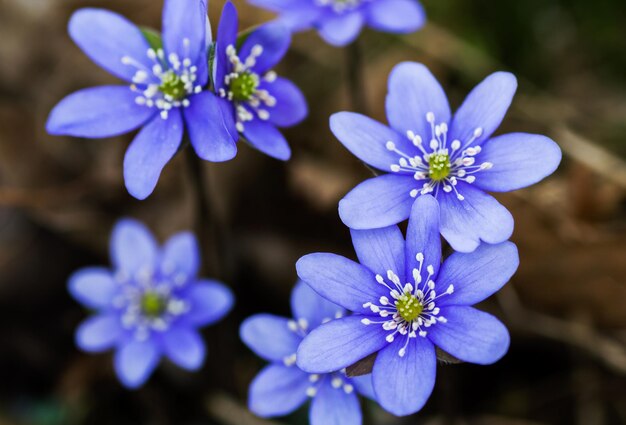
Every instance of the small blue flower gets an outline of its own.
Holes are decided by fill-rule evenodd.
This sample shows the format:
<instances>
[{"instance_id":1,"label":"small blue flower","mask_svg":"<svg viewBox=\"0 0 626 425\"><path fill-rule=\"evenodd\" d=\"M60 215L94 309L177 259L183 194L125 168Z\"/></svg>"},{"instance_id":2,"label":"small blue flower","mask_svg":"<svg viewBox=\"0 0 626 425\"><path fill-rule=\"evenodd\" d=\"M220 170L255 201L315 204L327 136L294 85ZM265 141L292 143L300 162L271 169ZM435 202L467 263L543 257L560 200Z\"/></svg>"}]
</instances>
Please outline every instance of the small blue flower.
<instances>
[{"instance_id":1,"label":"small blue flower","mask_svg":"<svg viewBox=\"0 0 626 425\"><path fill-rule=\"evenodd\" d=\"M240 335L245 344L258 355L271 363L258 374L251 385L249 395L249 407L252 412L262 417L272 417L290 414L311 397L310 421L311 425L361 425L362 416L356 392L373 399L370 375L349 379L344 372L328 371L322 374L310 374L302 371L296 365L296 352L301 341L309 332L329 320L341 317L346 313L344 309L322 298L302 282L298 282L292 292L291 301L294 320L267 314L259 314L246 319L240 329Z\"/></svg>"},{"instance_id":2,"label":"small blue flower","mask_svg":"<svg viewBox=\"0 0 626 425\"><path fill-rule=\"evenodd\" d=\"M441 234L457 252L472 252L482 241L494 244L510 239L513 229L513 218L506 209L485 191L506 192L522 188L538 182L555 171L561 161L561 152L557 144L545 136L521 133L513 133L491 138L507 111L517 87L516 77L509 73L499 72L491 75L475 88L453 117L443 89L424 65L409 62L397 65L389 77L389 90L386 101L387 116L391 128L362 115L346 112L337 113L331 117L330 125L334 134L355 156L375 168L390 173L367 180L355 188L340 201L339 210L342 221L352 229L381 228L401 222L408 217L416 197L428 194L435 196L441 207Z\"/></svg>"},{"instance_id":3,"label":"small blue flower","mask_svg":"<svg viewBox=\"0 0 626 425\"><path fill-rule=\"evenodd\" d=\"M272 69L282 58L289 48L291 37L287 28L282 25L274 23L264 25L247 35L239 47L237 38L238 22L237 12L232 2L227 2L224 7L218 30L214 64L214 88L219 97L228 101L229 105L222 110L225 122L233 123L230 129L232 134L240 133L254 147L264 153L277 159L286 160L290 158L291 151L287 142L277 127L288 127L296 124L305 118L308 112L306 101L302 93L291 81L277 76Z\"/></svg>"},{"instance_id":4,"label":"small blue flower","mask_svg":"<svg viewBox=\"0 0 626 425\"><path fill-rule=\"evenodd\" d=\"M309 254L297 262L298 275L321 296L351 311L353 315L329 322L312 331L302 342L297 353L297 365L309 373L323 373L344 368L374 353L378 353L372 372L373 387L376 398L383 408L396 415L407 415L420 410L429 397L435 384L436 366L435 346L463 361L480 364L490 364L501 358L508 351L509 335L504 325L495 318L470 306L484 300L502 287L516 271L519 262L516 246L510 242L493 245L484 244L472 253L454 253L441 265L441 240L439 234L439 205L432 196L422 196L414 203L408 225L406 240L397 226L371 230L351 230L352 240L360 264L338 255L323 253Z\"/></svg>"},{"instance_id":5,"label":"small blue flower","mask_svg":"<svg viewBox=\"0 0 626 425\"><path fill-rule=\"evenodd\" d=\"M195 237L189 233L180 233L174 236L160 249L150 232L140 223L129 219L119 221L112 234L111 247L112 270L99 267L86 268L78 271L69 279L69 290L72 296L86 307L95 310L96 314L81 324L76 333L76 342L79 348L88 352L101 352L111 349L116 349L114 363L116 372L121 382L129 388L139 387L146 381L163 356L186 370L197 370L202 366L206 353L204 344L197 328L216 322L229 312L234 301L230 289L215 281L196 278L200 263L199 250Z\"/></svg>"},{"instance_id":6,"label":"small blue flower","mask_svg":"<svg viewBox=\"0 0 626 425\"><path fill-rule=\"evenodd\" d=\"M211 161L227 161L236 155L235 141L228 131L229 123L208 119L226 103L204 88L209 78L207 54L211 35L208 31L206 1L196 0L165 0L163 15L163 28L162 47L151 45L140 29L120 15L101 9L81 9L74 14L69 23L69 34L79 47L96 63L114 75L128 82L127 85L102 86L79 91L66 97L51 111L46 128L50 134L92 138L112 137L143 127L127 150L124 161L124 176L127 189L135 198L144 199L152 193L162 170L179 149L185 128L199 157Z\"/></svg>"},{"instance_id":7,"label":"small blue flower","mask_svg":"<svg viewBox=\"0 0 626 425\"><path fill-rule=\"evenodd\" d=\"M299 31L315 28L327 43L337 46L345 46L357 38L363 26L368 26L379 31L393 33L411 33L422 27L425 22L425 14L421 5L417 0L248 0L253 4L280 14L279 21L290 27L294 31Z\"/></svg>"}]
</instances>

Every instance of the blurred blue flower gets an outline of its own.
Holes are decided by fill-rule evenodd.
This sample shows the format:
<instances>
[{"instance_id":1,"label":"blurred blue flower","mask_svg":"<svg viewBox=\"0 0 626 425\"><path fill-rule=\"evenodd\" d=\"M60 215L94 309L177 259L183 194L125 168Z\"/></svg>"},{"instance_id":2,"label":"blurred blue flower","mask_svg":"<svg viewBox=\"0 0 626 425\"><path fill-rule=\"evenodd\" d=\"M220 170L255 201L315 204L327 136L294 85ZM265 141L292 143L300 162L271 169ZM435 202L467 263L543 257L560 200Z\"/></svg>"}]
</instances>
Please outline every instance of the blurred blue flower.
<instances>
[{"instance_id":1,"label":"blurred blue flower","mask_svg":"<svg viewBox=\"0 0 626 425\"><path fill-rule=\"evenodd\" d=\"M291 301L294 320L267 314L258 314L245 320L240 329L240 336L244 343L258 355L271 363L258 374L250 386L249 397L249 407L252 412L262 417L282 416L291 413L304 403L309 398L313 398L309 414L311 425L360 425L363 421L357 393L373 398L371 383L371 376L348 378L343 371L328 371L322 374L310 374L302 371L296 365L296 351L303 338L312 330L329 320L341 317L346 313L344 309L322 298L302 282L298 282L292 292Z\"/></svg>"},{"instance_id":2,"label":"blurred blue flower","mask_svg":"<svg viewBox=\"0 0 626 425\"><path fill-rule=\"evenodd\" d=\"M443 89L425 66L408 62L397 65L390 75L386 109L391 128L362 115L346 112L337 113L331 117L330 124L334 134L355 156L375 168L390 173L367 180L356 187L340 201L339 210L342 221L352 229L381 228L401 222L408 217L416 197L427 194L435 196L441 206L441 234L456 251L471 252L482 242L499 243L511 238L514 223L511 214L486 191L505 192L525 187L538 182L555 171L561 161L561 152L557 144L545 136L521 133L513 133L491 138L509 108L517 86L516 78L510 73L499 72L491 75L475 88L453 117Z\"/></svg>"},{"instance_id":3,"label":"blurred blue flower","mask_svg":"<svg viewBox=\"0 0 626 425\"><path fill-rule=\"evenodd\" d=\"M116 373L123 384L131 388L139 387L146 381L163 356L186 370L197 370L202 366L206 353L204 344L197 328L216 322L229 312L234 301L230 289L215 281L196 278L200 263L199 250L195 236L187 232L174 235L161 249L147 228L137 221L127 219L119 221L113 231L111 242L111 255L113 270L97 267L86 268L78 271L69 279L69 290L74 298L88 308L95 310L96 314L81 324L76 333L76 342L79 348L88 352L100 352L112 349L116 350L114 361Z\"/></svg>"},{"instance_id":4,"label":"blurred blue flower","mask_svg":"<svg viewBox=\"0 0 626 425\"><path fill-rule=\"evenodd\" d=\"M163 29L162 46L151 45L140 29L120 15L106 10L89 8L78 10L69 21L69 34L79 47L97 64L130 84L97 87L81 90L65 98L51 111L46 128L50 134L92 138L112 137L143 127L127 150L124 161L124 176L127 190L138 199L144 199L152 193L163 168L179 149L186 126L191 143L200 158L211 161L227 161L236 155L235 141L228 131L227 123L208 119L214 111L219 110L224 102L209 91L202 91L208 81L207 53L211 35L208 30L206 3L200 0L165 0L163 15Z\"/></svg>"},{"instance_id":5,"label":"blurred blue flower","mask_svg":"<svg viewBox=\"0 0 626 425\"><path fill-rule=\"evenodd\" d=\"M374 353L378 353L372 372L373 389L377 400L383 408L396 415L407 415L420 410L431 394L435 382L436 368L435 346L463 361L480 364L490 364L501 358L508 351L509 335L504 325L495 318L470 306L485 299L501 288L516 271L519 262L516 246L510 242L493 245L484 244L472 253L454 253L441 265L441 240L439 236L439 205L432 196L422 196L414 203L408 225L406 240L397 226L371 230L352 230L352 240L360 264L341 256L327 253L309 254L297 262L298 275L320 295L351 311L353 315L329 322L312 331L301 343L297 352L297 365L309 373L323 373L344 368Z\"/></svg>"},{"instance_id":6,"label":"blurred blue flower","mask_svg":"<svg viewBox=\"0 0 626 425\"><path fill-rule=\"evenodd\" d=\"M247 35L239 47L237 36L238 26L237 12L232 2L227 2L224 7L218 30L214 64L214 88L220 98L228 100L229 106L222 109L223 121L229 123L231 134L241 133L252 146L264 153L277 159L286 160L290 157L291 151L287 142L277 127L288 127L296 124L305 118L308 112L306 101L302 93L291 81L277 76L272 69L282 58L289 48L291 37L287 28L280 24L273 23L264 25ZM220 121L218 116L213 120Z\"/></svg>"},{"instance_id":7,"label":"blurred blue flower","mask_svg":"<svg viewBox=\"0 0 626 425\"><path fill-rule=\"evenodd\" d=\"M279 22L285 24L293 31L300 31L315 28L327 43L337 46L345 46L357 38L363 26L368 26L379 31L393 33L411 33L422 27L425 22L426 16L420 3L416 0L249 0L251 4L279 13Z\"/></svg>"}]
</instances>

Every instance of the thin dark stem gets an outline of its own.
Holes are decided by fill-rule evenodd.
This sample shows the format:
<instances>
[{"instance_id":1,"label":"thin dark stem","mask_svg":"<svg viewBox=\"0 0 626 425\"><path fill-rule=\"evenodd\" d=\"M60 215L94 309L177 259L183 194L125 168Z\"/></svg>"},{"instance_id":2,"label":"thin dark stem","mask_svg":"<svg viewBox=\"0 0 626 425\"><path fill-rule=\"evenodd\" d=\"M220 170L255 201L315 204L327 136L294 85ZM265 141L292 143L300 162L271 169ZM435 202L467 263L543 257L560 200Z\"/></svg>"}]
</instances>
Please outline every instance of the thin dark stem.
<instances>
[{"instance_id":1,"label":"thin dark stem","mask_svg":"<svg viewBox=\"0 0 626 425\"><path fill-rule=\"evenodd\" d=\"M364 66L361 49L357 40L345 49L347 62L347 84L351 100L353 110L363 114L367 114L367 108L365 84L363 76Z\"/></svg>"},{"instance_id":2,"label":"thin dark stem","mask_svg":"<svg viewBox=\"0 0 626 425\"><path fill-rule=\"evenodd\" d=\"M198 238L202 253L203 265L204 271L210 273L211 276L220 277L220 261L218 253L220 252L219 227L216 210L210 201L207 180L207 173L204 172L202 160L197 157L193 149L189 146L184 148L195 199L195 231Z\"/></svg>"}]
</instances>

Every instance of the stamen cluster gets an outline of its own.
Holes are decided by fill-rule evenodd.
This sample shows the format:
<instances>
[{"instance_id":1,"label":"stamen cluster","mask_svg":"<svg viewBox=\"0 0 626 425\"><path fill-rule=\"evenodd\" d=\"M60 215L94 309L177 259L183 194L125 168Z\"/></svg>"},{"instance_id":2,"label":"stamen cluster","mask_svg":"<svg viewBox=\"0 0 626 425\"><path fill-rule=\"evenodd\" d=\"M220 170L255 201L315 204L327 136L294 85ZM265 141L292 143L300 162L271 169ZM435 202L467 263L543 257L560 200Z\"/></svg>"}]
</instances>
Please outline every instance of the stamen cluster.
<instances>
[{"instance_id":1,"label":"stamen cluster","mask_svg":"<svg viewBox=\"0 0 626 425\"><path fill-rule=\"evenodd\" d=\"M113 301L114 306L122 312L121 318L123 327L134 332L135 339L142 341L147 340L152 332L163 332L169 329L173 321L190 310L189 304L176 296L175 289L183 287L187 281L187 277L181 274L170 276L156 277L146 269L133 279L119 273L116 277L118 284L122 286L120 293Z\"/></svg>"},{"instance_id":2,"label":"stamen cluster","mask_svg":"<svg viewBox=\"0 0 626 425\"><path fill-rule=\"evenodd\" d=\"M411 338L426 337L427 333L426 329L438 322L447 322L446 318L440 315L440 308L436 306L436 300L443 296L454 293L454 286L450 285L444 293L437 294L435 288L435 282L431 279L434 275L434 268L431 264L426 267L428 274L426 279L422 279L422 271L424 264L424 253L418 253L415 258L420 265L412 271L413 283L402 284L400 278L391 270L387 270L387 282L381 274L376 275L376 281L389 290L389 297L383 295L377 302L368 302L362 305L373 313L377 314L385 320L373 320L369 318L364 318L360 321L365 325L380 324L384 330L390 332L386 337L387 342L392 343L398 335L406 337L405 345L399 350L399 356L403 357L406 353L407 346Z\"/></svg>"},{"instance_id":3,"label":"stamen cluster","mask_svg":"<svg viewBox=\"0 0 626 425\"><path fill-rule=\"evenodd\" d=\"M156 49L149 48L146 55L153 63L152 67L148 68L140 62L128 56L122 57L122 64L138 68L132 79L131 89L139 94L135 100L137 104L149 107L155 107L160 110L160 114L163 119L167 119L171 108L186 107L190 105L189 95L201 93L202 87L196 84L198 68L188 56L181 58L174 52L166 56L163 49ZM188 48L190 44L189 39L184 39L182 44Z\"/></svg>"},{"instance_id":4,"label":"stamen cluster","mask_svg":"<svg viewBox=\"0 0 626 425\"><path fill-rule=\"evenodd\" d=\"M449 126L444 122L437 124L434 113L430 112L426 114L426 119L431 127L431 137L428 147L424 145L422 137L411 131L407 131L407 136L414 146L420 150L421 154L412 156L400 151L392 141L386 142L386 148L390 151L397 153L400 157L398 164L391 165L391 171L397 173L412 173L417 181L426 180L420 189L414 189L409 192L411 197L432 193L436 196L440 188L447 193L454 192L457 198L462 201L464 197L457 189L458 182L462 181L470 184L474 182L476 178L473 174L492 168L493 164L485 161L477 166L475 156L481 152L481 146L470 146L483 134L483 129L479 127L474 130L471 138L463 143L459 140L453 140L448 147L447 135Z\"/></svg>"},{"instance_id":5,"label":"stamen cluster","mask_svg":"<svg viewBox=\"0 0 626 425\"><path fill-rule=\"evenodd\" d=\"M244 122L253 120L256 116L262 120L269 120L270 112L264 108L276 106L276 99L266 90L259 88L263 81L270 83L276 80L276 72L270 71L261 76L254 71L257 59L263 54L263 46L255 45L248 56L242 61L233 45L229 45L226 50L226 55L232 67L232 71L224 77L224 83L226 87L219 90L219 95L235 103L236 111L236 124L238 132L244 132Z\"/></svg>"}]
</instances>

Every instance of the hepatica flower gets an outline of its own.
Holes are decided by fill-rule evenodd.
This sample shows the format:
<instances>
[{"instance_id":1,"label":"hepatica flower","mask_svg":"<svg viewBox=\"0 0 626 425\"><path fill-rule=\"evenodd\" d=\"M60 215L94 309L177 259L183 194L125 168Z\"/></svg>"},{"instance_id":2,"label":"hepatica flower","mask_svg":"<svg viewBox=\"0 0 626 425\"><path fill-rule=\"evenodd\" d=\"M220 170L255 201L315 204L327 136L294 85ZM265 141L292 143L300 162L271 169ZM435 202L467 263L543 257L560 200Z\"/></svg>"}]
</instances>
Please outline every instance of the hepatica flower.
<instances>
[{"instance_id":1,"label":"hepatica flower","mask_svg":"<svg viewBox=\"0 0 626 425\"><path fill-rule=\"evenodd\" d=\"M297 262L298 275L321 296L351 311L353 315L329 322L312 331L301 344L297 353L297 366L310 373L323 373L344 368L374 353L378 353L373 368L372 377L376 400L387 410L396 415L412 414L422 408L433 390L436 372L436 346L462 361L480 364L490 364L501 358L508 351L509 335L504 325L491 315L475 309L470 306L489 297L508 281L519 265L516 246L509 242L493 245L484 244L471 253L454 253L441 265L441 241L439 235L439 205L431 195L419 197L413 206L405 240L397 226L368 230L352 230L352 240L360 264L338 255L323 253L309 254Z\"/></svg>"},{"instance_id":2,"label":"hepatica flower","mask_svg":"<svg viewBox=\"0 0 626 425\"><path fill-rule=\"evenodd\" d=\"M359 114L344 112L333 115L330 121L332 132L354 155L371 166L387 173L364 182L351 191L340 203L339 212L343 222L353 229L382 228L407 219L415 199L425 195L433 195L440 204L441 233L456 251L471 252L482 242L499 243L509 239L513 230L513 219L510 213L485 191L506 192L532 185L554 172L561 160L561 152L557 144L545 136L522 133L513 133L491 138L501 122L511 102L518 84L512 74L500 72L491 75L475 88L453 116L442 88L425 66L417 63L401 63L390 74L386 108L390 127Z\"/></svg>"},{"instance_id":3,"label":"hepatica flower","mask_svg":"<svg viewBox=\"0 0 626 425\"><path fill-rule=\"evenodd\" d=\"M288 143L277 127L286 127L294 125L307 116L307 106L304 96L292 82L278 76L272 69L282 58L288 49L291 39L288 29L282 25L274 23L264 25L247 35L239 47L237 40L238 22L237 11L232 3L226 2L218 29L214 65L214 87L217 95L228 102L229 106L223 109L224 121L234 123L231 133L240 133L253 147L277 159L288 160L291 154ZM218 116L213 120L220 121Z\"/></svg>"},{"instance_id":4,"label":"hepatica flower","mask_svg":"<svg viewBox=\"0 0 626 425\"><path fill-rule=\"evenodd\" d=\"M279 21L290 27L294 32L313 28L317 29L320 35L327 43L337 46L344 46L356 39L364 25L379 31L393 33L410 33L419 29L425 23L425 14L421 5L417 0L249 0L253 4L277 12L280 16Z\"/></svg>"},{"instance_id":5,"label":"hepatica flower","mask_svg":"<svg viewBox=\"0 0 626 425\"><path fill-rule=\"evenodd\" d=\"M153 237L141 223L131 220L121 220L113 231L111 243L112 270L98 267L85 268L75 273L69 281L69 290L73 297L87 307L94 310L96 314L81 324L76 333L76 343L83 350L89 352L100 352L112 349L116 350L114 360L115 370L121 382L127 387L136 388L144 383L164 356L182 368L189 370L198 370L204 361L206 350L198 328L218 321L228 313L233 303L233 297L229 289L217 282L198 278L199 251L195 237L189 233L181 233L174 236L160 249Z\"/></svg>"},{"instance_id":6,"label":"hepatica flower","mask_svg":"<svg viewBox=\"0 0 626 425\"><path fill-rule=\"evenodd\" d=\"M326 321L344 316L345 312L343 308L324 299L311 290L306 284L299 282L292 292L291 303L294 320L267 314L258 314L247 319L241 326L240 335L245 344L261 357L272 363L260 372L250 386L249 399L249 409L261 417L272 417L290 414L311 397L310 420L311 425L361 425L362 419L357 393L373 398L370 375L348 379L343 371L332 371L310 374L299 369L296 365L296 352L299 344L308 333Z\"/></svg>"},{"instance_id":7,"label":"hepatica flower","mask_svg":"<svg viewBox=\"0 0 626 425\"><path fill-rule=\"evenodd\" d=\"M103 86L81 90L65 98L52 110L46 127L50 134L92 138L112 137L143 127L127 150L124 161L124 176L127 189L135 198L144 199L152 193L163 168L179 149L186 126L191 143L200 158L212 161L226 161L237 155L235 141L228 131L228 123L208 117L222 117L214 111L221 109L223 101L204 89L208 81L207 53L210 34L207 30L206 2L198 0L166 0L164 5L162 46L152 46L139 28L118 14L100 9L81 9L74 14L69 23L69 34L79 47L96 63L114 75L127 82L123 85Z\"/></svg>"}]
</instances>

